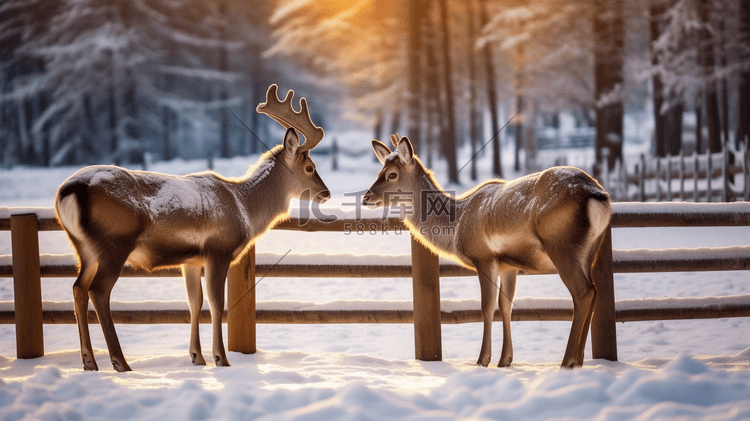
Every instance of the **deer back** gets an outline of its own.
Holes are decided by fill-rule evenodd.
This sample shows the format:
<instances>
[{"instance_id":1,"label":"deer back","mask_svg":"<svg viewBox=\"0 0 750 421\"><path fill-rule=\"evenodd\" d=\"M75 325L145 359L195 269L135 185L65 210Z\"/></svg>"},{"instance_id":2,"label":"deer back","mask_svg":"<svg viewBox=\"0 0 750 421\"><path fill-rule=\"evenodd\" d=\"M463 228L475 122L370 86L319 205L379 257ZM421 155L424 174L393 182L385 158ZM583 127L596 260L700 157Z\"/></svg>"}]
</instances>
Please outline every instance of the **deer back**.
<instances>
[{"instance_id":1,"label":"deer back","mask_svg":"<svg viewBox=\"0 0 750 421\"><path fill-rule=\"evenodd\" d=\"M550 247L586 248L593 235L598 236L609 221L610 208L608 195L595 180L582 171L572 167L557 167L509 181L495 180L484 183L462 198L464 208L458 241L462 250L481 259L500 255L507 259L506 263L531 271L546 271L555 269L544 250Z\"/></svg>"},{"instance_id":2,"label":"deer back","mask_svg":"<svg viewBox=\"0 0 750 421\"><path fill-rule=\"evenodd\" d=\"M251 230L248 216L232 191L233 183L213 173L202 173L185 176L174 176L163 174L128 170L112 166L95 166L82 169L63 184L59 190L57 212L64 227L76 241L89 244L89 248L102 252L113 249L132 250L128 260L135 265L149 268L182 264L198 258L206 248L234 256L240 252Z\"/></svg>"}]
</instances>

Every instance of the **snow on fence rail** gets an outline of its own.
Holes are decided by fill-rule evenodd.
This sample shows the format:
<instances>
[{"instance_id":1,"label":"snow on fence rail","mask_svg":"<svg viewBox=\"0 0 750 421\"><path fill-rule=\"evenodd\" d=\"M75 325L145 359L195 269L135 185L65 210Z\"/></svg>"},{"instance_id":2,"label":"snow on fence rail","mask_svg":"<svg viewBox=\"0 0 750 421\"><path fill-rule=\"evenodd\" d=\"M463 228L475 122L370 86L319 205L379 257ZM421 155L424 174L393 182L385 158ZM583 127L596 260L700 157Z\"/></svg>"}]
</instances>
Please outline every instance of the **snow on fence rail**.
<instances>
[{"instance_id":1,"label":"snow on fence rail","mask_svg":"<svg viewBox=\"0 0 750 421\"><path fill-rule=\"evenodd\" d=\"M252 251L228 273L228 306L233 311L224 315L228 328L229 350L248 353L255 352L255 323L415 323L415 358L436 361L442 358L440 324L482 321L478 300L456 301L439 300L439 276L475 276L475 272L449 260L439 259L416 241L412 241L412 256L334 255L288 255L280 261L280 255ZM594 272L600 283L591 329L593 358L617 359L615 322L630 321L730 317L750 317L750 295L683 299L614 300L613 273L724 270L750 270L750 246L714 248L653 250L612 250L611 233L609 229ZM38 231L61 230L51 208L0 208L0 230L10 230L13 255L0 257L0 277L14 277L14 302L0 303L0 324L16 323L18 358L32 358L44 355L42 324L75 323L72 302L42 302L40 277L77 277L76 258L72 255L39 255ZM286 302L255 303L254 279L256 271L271 277L413 277L415 298L412 302L349 301L323 304ZM631 227L750 226L750 203L614 203L611 228ZM118 323L190 323L186 302L113 303L113 320ZM343 214L314 219L294 217L274 229L313 231L327 231L404 229L398 218L361 218ZM513 311L512 320L572 320L572 303L566 299L527 299ZM179 270L173 269L146 272L126 265L122 277L180 276ZM208 311L202 310L202 323L210 322ZM96 313L89 311L90 322L97 322Z\"/></svg>"}]
</instances>

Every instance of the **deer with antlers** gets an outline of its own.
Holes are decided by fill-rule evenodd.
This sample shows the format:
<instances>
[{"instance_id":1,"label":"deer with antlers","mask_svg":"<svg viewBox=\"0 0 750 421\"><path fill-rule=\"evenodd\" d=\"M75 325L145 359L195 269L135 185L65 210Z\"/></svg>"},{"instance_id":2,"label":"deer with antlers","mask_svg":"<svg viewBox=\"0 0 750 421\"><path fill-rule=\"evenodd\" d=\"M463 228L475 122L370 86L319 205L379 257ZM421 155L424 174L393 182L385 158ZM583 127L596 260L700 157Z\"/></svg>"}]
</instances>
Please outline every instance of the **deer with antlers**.
<instances>
[{"instance_id":1,"label":"deer with antlers","mask_svg":"<svg viewBox=\"0 0 750 421\"><path fill-rule=\"evenodd\" d=\"M563 368L583 365L584 348L596 295L596 280L590 274L611 215L610 197L596 181L583 171L570 167L556 167L511 181L493 180L481 184L460 197L452 197L442 189L414 153L409 138L392 135L391 140L395 148L393 152L382 142L373 139L372 146L378 159L383 165L374 183L363 197L363 204L372 207L401 205L404 211L405 223L416 238L436 253L454 257L462 264L477 271L480 284L483 337L477 365L488 366L491 356L491 322L498 302L502 319L504 336L499 366L508 367L513 358L510 323L518 271L533 273L557 271L572 297L574 305L573 321L562 364ZM499 274L502 283L496 283Z\"/></svg>"},{"instance_id":2,"label":"deer with antlers","mask_svg":"<svg viewBox=\"0 0 750 421\"><path fill-rule=\"evenodd\" d=\"M217 366L229 366L223 342L221 324L224 307L224 285L229 266L238 260L255 240L288 214L291 199L308 192L313 201L322 203L330 197L330 192L316 170L308 152L323 140L324 130L312 123L305 98L300 99L301 110L297 113L292 107L293 91L289 91L284 101L279 101L275 84L269 87L265 103L258 105L257 111L269 116L287 129L282 144L270 149L245 176L235 179L225 178L213 172L176 176L144 171L132 171L114 166L92 166L81 169L61 184L55 200L56 215L74 247L79 260L79 274L73 286L74 303L84 370L98 370L91 343L87 319L89 297L100 321L114 369L118 371L130 371L117 337L110 312L111 291L126 263L149 270L160 268L181 266L185 279L191 318L190 353L193 364L204 365L198 332L199 313L202 305L201 267L204 268L213 329L212 358ZM301 145L298 132L305 137Z\"/></svg>"}]
</instances>

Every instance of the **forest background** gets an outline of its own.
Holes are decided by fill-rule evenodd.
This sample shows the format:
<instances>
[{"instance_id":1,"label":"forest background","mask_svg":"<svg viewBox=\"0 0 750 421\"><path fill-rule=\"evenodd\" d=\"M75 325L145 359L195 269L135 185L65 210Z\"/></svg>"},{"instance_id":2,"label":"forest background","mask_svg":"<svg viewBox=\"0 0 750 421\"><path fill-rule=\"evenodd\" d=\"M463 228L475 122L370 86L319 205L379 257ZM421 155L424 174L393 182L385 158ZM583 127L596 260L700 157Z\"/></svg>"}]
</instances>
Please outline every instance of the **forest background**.
<instances>
[{"instance_id":1,"label":"forest background","mask_svg":"<svg viewBox=\"0 0 750 421\"><path fill-rule=\"evenodd\" d=\"M606 156L609 169L622 159L624 117L630 115L647 128L652 155L720 151L727 142L741 143L750 134L750 2L743 0L359 0L5 0L0 3L0 166L7 168L17 165L51 166L101 163L134 164L177 158L229 157L263 152L274 125L253 111L272 82L309 99L313 120L332 134L355 130L369 136L353 144L325 141L318 152L367 150L370 135L381 140L396 132L409 136L430 167L433 159L446 160L449 182L459 183L458 148L491 154L492 174L502 176L510 170L502 167L504 154L513 154L514 171L532 171L537 149L561 147L573 141L596 152L595 174ZM465 173L476 179L475 160Z\"/></svg>"}]
</instances>

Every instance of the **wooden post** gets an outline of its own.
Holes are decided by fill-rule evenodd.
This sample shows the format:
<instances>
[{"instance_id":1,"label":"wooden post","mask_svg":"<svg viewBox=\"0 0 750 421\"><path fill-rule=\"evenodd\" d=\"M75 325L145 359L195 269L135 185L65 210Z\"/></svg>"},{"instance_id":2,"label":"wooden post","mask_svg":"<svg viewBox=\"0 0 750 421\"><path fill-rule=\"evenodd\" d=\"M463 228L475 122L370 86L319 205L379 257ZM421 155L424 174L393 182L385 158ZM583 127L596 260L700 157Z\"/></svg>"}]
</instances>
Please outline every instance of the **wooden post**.
<instances>
[{"instance_id":1,"label":"wooden post","mask_svg":"<svg viewBox=\"0 0 750 421\"><path fill-rule=\"evenodd\" d=\"M608 227L603 238L595 264L592 270L592 278L597 291L593 315L591 323L592 347L592 357L596 359L606 359L612 361L617 361L617 346L613 271L612 250L611 227Z\"/></svg>"},{"instance_id":2,"label":"wooden post","mask_svg":"<svg viewBox=\"0 0 750 421\"><path fill-rule=\"evenodd\" d=\"M439 278L439 258L412 236L411 241L413 288L414 328L415 336L415 358L424 361L442 361L441 326L441 316Z\"/></svg>"},{"instance_id":3,"label":"wooden post","mask_svg":"<svg viewBox=\"0 0 750 421\"><path fill-rule=\"evenodd\" d=\"M645 183L646 166L645 155L641 153L640 160L639 182L639 186L640 202L646 202Z\"/></svg>"},{"instance_id":4,"label":"wooden post","mask_svg":"<svg viewBox=\"0 0 750 421\"><path fill-rule=\"evenodd\" d=\"M44 352L40 266L38 230L37 216L32 214L14 215L10 216L13 267L15 318L17 358L24 359L42 357Z\"/></svg>"},{"instance_id":5,"label":"wooden post","mask_svg":"<svg viewBox=\"0 0 750 421\"><path fill-rule=\"evenodd\" d=\"M668 153L667 158L666 164L667 166L667 201L671 202L672 200L672 157L671 153Z\"/></svg>"},{"instance_id":6,"label":"wooden post","mask_svg":"<svg viewBox=\"0 0 750 421\"><path fill-rule=\"evenodd\" d=\"M726 202L730 201L731 193L729 185L730 151L730 143L725 140L723 150L723 157L722 180L722 190L721 194L722 196L721 201ZM734 157L734 155L731 156Z\"/></svg>"},{"instance_id":7,"label":"wooden post","mask_svg":"<svg viewBox=\"0 0 750 421\"><path fill-rule=\"evenodd\" d=\"M656 186L656 200L657 202L661 202L662 198L661 191L661 159L660 157L656 157L656 176L655 180Z\"/></svg>"},{"instance_id":8,"label":"wooden post","mask_svg":"<svg viewBox=\"0 0 750 421\"><path fill-rule=\"evenodd\" d=\"M713 202L712 193L712 180L713 176L712 175L713 171L712 158L711 150L707 150L706 154L707 158L707 202Z\"/></svg>"},{"instance_id":9,"label":"wooden post","mask_svg":"<svg viewBox=\"0 0 750 421\"><path fill-rule=\"evenodd\" d=\"M602 168L601 183L606 191L611 191L610 178L609 158L610 152L609 148L604 147L601 151L602 158L601 164Z\"/></svg>"},{"instance_id":10,"label":"wooden post","mask_svg":"<svg viewBox=\"0 0 750 421\"><path fill-rule=\"evenodd\" d=\"M256 353L256 315L255 272L255 246L251 247L242 259L230 268L228 274L227 300L228 304L227 324L228 338L228 350L248 354Z\"/></svg>"},{"instance_id":11,"label":"wooden post","mask_svg":"<svg viewBox=\"0 0 750 421\"><path fill-rule=\"evenodd\" d=\"M679 173L680 179L680 201L684 201L685 199L685 160L684 147L680 152L680 175Z\"/></svg>"},{"instance_id":12,"label":"wooden post","mask_svg":"<svg viewBox=\"0 0 750 421\"><path fill-rule=\"evenodd\" d=\"M700 171L699 159L699 155L698 151L694 151L694 171L693 175L694 185L694 202L699 202L699 186L698 186Z\"/></svg>"}]
</instances>

